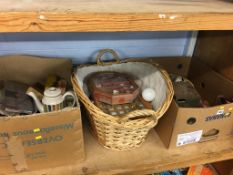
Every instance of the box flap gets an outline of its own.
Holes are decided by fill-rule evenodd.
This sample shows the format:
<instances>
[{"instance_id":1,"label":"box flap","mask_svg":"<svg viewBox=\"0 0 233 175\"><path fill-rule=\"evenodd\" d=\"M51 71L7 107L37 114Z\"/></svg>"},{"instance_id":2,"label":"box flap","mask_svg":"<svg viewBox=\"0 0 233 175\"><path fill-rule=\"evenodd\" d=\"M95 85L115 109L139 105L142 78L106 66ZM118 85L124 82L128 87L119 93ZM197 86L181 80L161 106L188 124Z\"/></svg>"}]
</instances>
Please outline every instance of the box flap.
<instances>
[{"instance_id":1,"label":"box flap","mask_svg":"<svg viewBox=\"0 0 233 175\"><path fill-rule=\"evenodd\" d=\"M16 81L29 84L32 84L36 82L44 81L48 75L56 75L64 78L68 80L70 79L71 72L72 66L72 62L70 59L56 58L47 58L30 56L20 55L15 55L11 56L8 56L0 57L0 79L5 80L9 80Z\"/></svg>"},{"instance_id":2,"label":"box flap","mask_svg":"<svg viewBox=\"0 0 233 175\"><path fill-rule=\"evenodd\" d=\"M203 97L208 100L210 104L214 105L215 102L218 95L222 95L227 97L231 97L233 94L233 90L232 92L233 86L233 82L214 71L208 66L198 59L196 59L198 58L192 59L191 67L190 68L189 77L195 86L195 87L201 95Z\"/></svg>"}]
</instances>

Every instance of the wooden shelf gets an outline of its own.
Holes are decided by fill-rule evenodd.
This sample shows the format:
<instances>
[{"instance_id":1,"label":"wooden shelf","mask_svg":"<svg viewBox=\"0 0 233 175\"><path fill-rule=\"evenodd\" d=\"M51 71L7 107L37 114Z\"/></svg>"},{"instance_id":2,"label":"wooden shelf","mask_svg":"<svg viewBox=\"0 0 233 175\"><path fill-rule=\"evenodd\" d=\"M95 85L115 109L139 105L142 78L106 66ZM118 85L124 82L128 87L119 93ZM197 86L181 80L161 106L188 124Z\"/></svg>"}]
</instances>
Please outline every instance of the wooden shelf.
<instances>
[{"instance_id":1,"label":"wooden shelf","mask_svg":"<svg viewBox=\"0 0 233 175\"><path fill-rule=\"evenodd\" d=\"M170 31L193 30L233 30L233 4L232 0L205 0L201 1L189 0L126 0L122 1L118 0L51 0L47 1L19 0L2 0L0 3L0 32L104 32L127 31ZM194 145L190 145L170 150L166 149L153 129L145 142L140 148L130 151L119 152L115 151L107 150L97 143L96 139L91 136L89 131L85 130L85 140L86 158L85 162L72 165L30 172L21 173L20 175L39 175L44 174L48 175L79 174L94 174L98 175L121 174L144 174L193 165L214 162L229 159L233 159L233 143L232 138L220 141L211 141Z\"/></svg>"},{"instance_id":2,"label":"wooden shelf","mask_svg":"<svg viewBox=\"0 0 233 175\"><path fill-rule=\"evenodd\" d=\"M121 152L108 150L97 143L96 139L91 135L88 130L85 130L85 138L86 160L84 163L71 166L53 168L46 170L35 171L28 173L23 173L19 175L39 175L43 174L50 175L62 175L67 174L71 175L84 174L100 175L121 174L130 174L135 175L139 174L141 175L149 173L158 172L171 169L187 167L193 165L201 164L225 160L233 158L233 145L232 138L220 141L211 141L203 143L199 143L195 145L189 145L174 149L170 150L166 149L154 130L151 131L145 143L141 147L131 151L125 151Z\"/></svg>"},{"instance_id":3,"label":"wooden shelf","mask_svg":"<svg viewBox=\"0 0 233 175\"><path fill-rule=\"evenodd\" d=\"M70 0L30 1L20 0L16 1L12 0L2 0L0 3L0 32L72 32L76 31L79 32L83 31L87 32L94 31L163 31L186 30L233 30L233 2L230 0L213 0L197 1L191 0L187 1L179 0L126 0L122 1L116 0L84 0Z\"/></svg>"}]
</instances>

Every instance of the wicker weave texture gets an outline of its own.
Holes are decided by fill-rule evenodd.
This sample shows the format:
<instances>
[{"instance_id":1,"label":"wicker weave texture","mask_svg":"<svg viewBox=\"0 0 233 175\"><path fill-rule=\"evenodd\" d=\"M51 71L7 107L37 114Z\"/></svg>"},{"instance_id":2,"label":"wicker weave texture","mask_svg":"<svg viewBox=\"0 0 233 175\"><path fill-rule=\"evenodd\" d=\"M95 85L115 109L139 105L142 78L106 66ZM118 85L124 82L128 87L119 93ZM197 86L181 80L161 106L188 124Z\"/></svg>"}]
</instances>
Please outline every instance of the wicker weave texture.
<instances>
[{"instance_id":1,"label":"wicker weave texture","mask_svg":"<svg viewBox=\"0 0 233 175\"><path fill-rule=\"evenodd\" d=\"M87 111L92 130L92 132L97 138L100 144L107 148L114 150L129 150L140 146L144 141L150 129L152 129L157 123L159 118L163 116L163 115L169 107L173 97L174 92L173 91L173 87L167 72L156 65L152 65L158 69L166 82L167 87L166 92L166 98L162 106L157 109L156 111L147 109L133 111L129 113L122 117L112 116L103 112L102 110L95 106L84 92L77 80L78 77L74 74L71 79L75 91L78 97L84 105ZM110 66L109 62L107 65L99 64L97 65L101 66ZM100 52L102 56L104 52L109 52L105 50Z\"/></svg>"}]
</instances>

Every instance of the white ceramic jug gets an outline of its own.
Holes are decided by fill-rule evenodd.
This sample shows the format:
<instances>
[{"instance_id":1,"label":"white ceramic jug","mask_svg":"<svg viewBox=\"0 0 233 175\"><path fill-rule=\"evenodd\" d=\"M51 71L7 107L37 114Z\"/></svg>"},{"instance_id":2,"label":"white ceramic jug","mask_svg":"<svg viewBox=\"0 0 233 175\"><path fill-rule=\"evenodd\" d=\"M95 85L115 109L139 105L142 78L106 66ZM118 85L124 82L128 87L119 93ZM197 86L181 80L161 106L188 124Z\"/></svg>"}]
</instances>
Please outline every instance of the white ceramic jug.
<instances>
[{"instance_id":1,"label":"white ceramic jug","mask_svg":"<svg viewBox=\"0 0 233 175\"><path fill-rule=\"evenodd\" d=\"M33 92L27 92L28 95L32 97L35 102L35 103L37 107L40 112L45 112L56 111L64 109L64 102L67 96L71 96L73 98L73 102L71 107L73 107L75 104L75 97L74 92L70 91L67 91L63 96L61 93L61 89L59 88L54 87L50 87L44 91L44 95L42 99L42 104L40 101L37 97Z\"/></svg>"}]
</instances>

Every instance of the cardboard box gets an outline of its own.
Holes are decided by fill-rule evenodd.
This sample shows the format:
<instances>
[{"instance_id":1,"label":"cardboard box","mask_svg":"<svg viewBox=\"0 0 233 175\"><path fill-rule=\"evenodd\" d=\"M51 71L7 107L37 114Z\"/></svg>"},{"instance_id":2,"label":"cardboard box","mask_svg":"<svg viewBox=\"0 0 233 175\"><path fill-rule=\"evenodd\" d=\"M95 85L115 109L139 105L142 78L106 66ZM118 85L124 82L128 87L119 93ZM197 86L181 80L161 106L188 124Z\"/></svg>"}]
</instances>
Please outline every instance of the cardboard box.
<instances>
[{"instance_id":1,"label":"cardboard box","mask_svg":"<svg viewBox=\"0 0 233 175\"><path fill-rule=\"evenodd\" d=\"M199 142L230 137L232 138L233 132L233 115L231 114L233 110L233 103L224 105L220 105L206 108L187 108L179 107L174 99L169 109L164 116L160 119L158 124L155 128L157 132L161 139L168 148L173 148L181 146L192 143L197 143ZM233 96L233 82L225 78L221 75L215 72L196 58L192 60L189 69L188 77L194 84L196 88L203 98L207 100L212 104L214 104L217 96L221 94L227 97ZM168 69L168 72L179 74L179 69L174 68ZM178 64L171 60L170 64L175 66Z\"/></svg>"},{"instance_id":2,"label":"cardboard box","mask_svg":"<svg viewBox=\"0 0 233 175\"><path fill-rule=\"evenodd\" d=\"M29 171L48 168L70 164L76 164L84 159L84 148L81 117L79 107L74 107L74 108L64 111L53 112L30 115L10 117L0 117L0 174L6 174L25 171ZM49 75L54 74L58 75L69 80L72 66L71 61L66 59L53 59L39 58L27 56L11 56L0 58L0 79L17 81L19 82L31 84L44 79Z\"/></svg>"}]
</instances>

